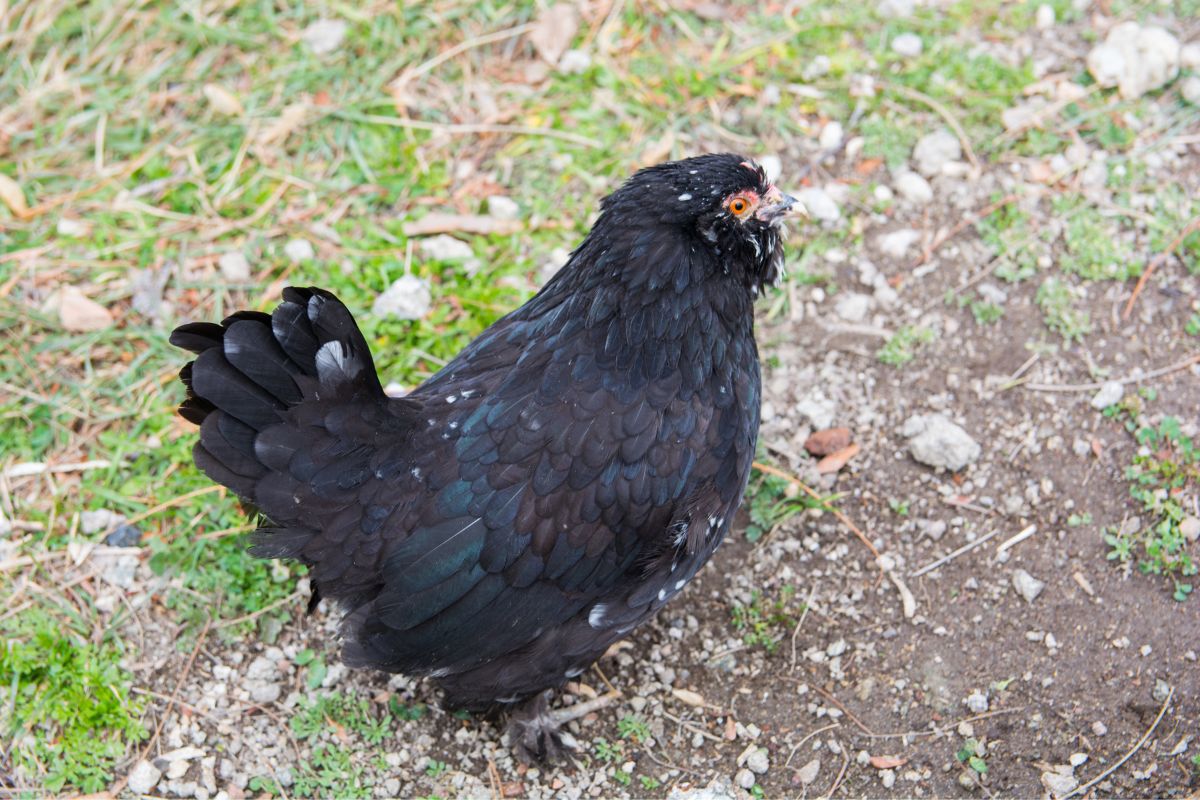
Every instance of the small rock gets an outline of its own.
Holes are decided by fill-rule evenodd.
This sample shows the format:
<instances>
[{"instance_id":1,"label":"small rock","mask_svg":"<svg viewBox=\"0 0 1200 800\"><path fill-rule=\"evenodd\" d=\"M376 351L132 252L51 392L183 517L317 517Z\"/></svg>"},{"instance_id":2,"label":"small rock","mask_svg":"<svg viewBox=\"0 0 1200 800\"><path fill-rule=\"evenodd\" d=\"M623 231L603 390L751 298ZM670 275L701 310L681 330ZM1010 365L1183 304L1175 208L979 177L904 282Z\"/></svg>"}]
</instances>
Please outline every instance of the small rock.
<instances>
[{"instance_id":1,"label":"small rock","mask_svg":"<svg viewBox=\"0 0 1200 800\"><path fill-rule=\"evenodd\" d=\"M894 769L886 769L881 771L880 772L880 778L885 789L890 789L894 786L896 779L896 775Z\"/></svg>"},{"instance_id":2,"label":"small rock","mask_svg":"<svg viewBox=\"0 0 1200 800\"><path fill-rule=\"evenodd\" d=\"M302 35L302 39L311 52L318 55L326 54L334 51L339 48L345 37L348 27L346 21L333 19L319 19L308 25Z\"/></svg>"},{"instance_id":3,"label":"small rock","mask_svg":"<svg viewBox=\"0 0 1200 800\"><path fill-rule=\"evenodd\" d=\"M1164 86L1178 75L1181 61L1181 49L1178 39L1161 27L1151 26L1143 27L1136 22L1129 21L1115 25L1109 32L1104 42L1096 46L1088 53L1086 61L1088 70L1099 85L1105 88L1118 87L1122 96L1128 99L1139 97L1147 92Z\"/></svg>"},{"instance_id":4,"label":"small rock","mask_svg":"<svg viewBox=\"0 0 1200 800\"><path fill-rule=\"evenodd\" d=\"M249 281L251 276L251 266L245 255L239 251L233 251L222 254L218 260L218 266L223 277L228 281L240 283Z\"/></svg>"},{"instance_id":5,"label":"small rock","mask_svg":"<svg viewBox=\"0 0 1200 800\"><path fill-rule=\"evenodd\" d=\"M121 524L104 538L104 544L113 547L137 547L140 543L142 536L142 531L134 525L126 524Z\"/></svg>"},{"instance_id":6,"label":"small rock","mask_svg":"<svg viewBox=\"0 0 1200 800\"><path fill-rule=\"evenodd\" d=\"M1105 736L1108 731L1107 726L1101 721L1096 721L1092 723L1091 728L1094 734L1099 737Z\"/></svg>"},{"instance_id":7,"label":"small rock","mask_svg":"<svg viewBox=\"0 0 1200 800\"><path fill-rule=\"evenodd\" d=\"M1200 76L1190 76L1181 83L1180 90L1181 95L1184 100L1193 105L1200 106Z\"/></svg>"},{"instance_id":8,"label":"small rock","mask_svg":"<svg viewBox=\"0 0 1200 800\"><path fill-rule=\"evenodd\" d=\"M493 217L500 219L516 219L519 217L520 209L518 204L509 197L496 195L488 198L487 205L488 214Z\"/></svg>"},{"instance_id":9,"label":"small rock","mask_svg":"<svg viewBox=\"0 0 1200 800\"><path fill-rule=\"evenodd\" d=\"M826 190L818 187L806 187L796 194L797 199L801 202L812 218L824 222L834 222L840 219L841 215L839 206Z\"/></svg>"},{"instance_id":10,"label":"small rock","mask_svg":"<svg viewBox=\"0 0 1200 800\"><path fill-rule=\"evenodd\" d=\"M424 280L412 275L405 275L395 281L381 294L376 299L372 307L372 313L377 316L385 317L389 316L404 320L416 320L421 318L428 312L432 302L432 295L428 283Z\"/></svg>"},{"instance_id":11,"label":"small rock","mask_svg":"<svg viewBox=\"0 0 1200 800\"><path fill-rule=\"evenodd\" d=\"M77 219L67 217L63 217L58 220L56 224L56 231L58 235L67 237L76 238L87 236L91 230L91 226L87 223Z\"/></svg>"},{"instance_id":12,"label":"small rock","mask_svg":"<svg viewBox=\"0 0 1200 800\"><path fill-rule=\"evenodd\" d=\"M947 129L939 129L920 138L914 148L912 156L918 171L923 175L930 177L942 174L946 165L959 160L962 154L961 145L957 137Z\"/></svg>"},{"instance_id":13,"label":"small rock","mask_svg":"<svg viewBox=\"0 0 1200 800\"><path fill-rule=\"evenodd\" d=\"M1086 753L1079 752L1072 754L1069 758L1069 762L1072 767L1078 767L1087 762L1089 757Z\"/></svg>"},{"instance_id":14,"label":"small rock","mask_svg":"<svg viewBox=\"0 0 1200 800\"><path fill-rule=\"evenodd\" d=\"M1193 543L1200 539L1200 518L1192 516L1187 516L1179 523L1179 531L1186 541Z\"/></svg>"},{"instance_id":15,"label":"small rock","mask_svg":"<svg viewBox=\"0 0 1200 800\"><path fill-rule=\"evenodd\" d=\"M805 81L812 81L829 73L832 67L831 59L827 56L823 55L818 55L810 62L805 66L801 72L801 78Z\"/></svg>"},{"instance_id":16,"label":"small rock","mask_svg":"<svg viewBox=\"0 0 1200 800\"><path fill-rule=\"evenodd\" d=\"M757 782L755 775L749 769L743 768L738 771L735 775L734 780L737 786L747 790L751 789Z\"/></svg>"},{"instance_id":17,"label":"small rock","mask_svg":"<svg viewBox=\"0 0 1200 800\"><path fill-rule=\"evenodd\" d=\"M569 49L563 55L559 61L557 67L560 72L566 74L580 74L586 71L592 65L592 58L587 52L576 49Z\"/></svg>"},{"instance_id":18,"label":"small rock","mask_svg":"<svg viewBox=\"0 0 1200 800\"><path fill-rule=\"evenodd\" d=\"M1046 585L1043 581L1039 580L1023 569L1018 568L1013 571L1012 576L1012 582L1015 589L1028 603L1033 603L1040 594Z\"/></svg>"},{"instance_id":19,"label":"small rock","mask_svg":"<svg viewBox=\"0 0 1200 800\"><path fill-rule=\"evenodd\" d=\"M803 447L809 454L816 456L826 456L843 449L851 444L851 433L849 429L844 427L838 427L816 431L805 440Z\"/></svg>"},{"instance_id":20,"label":"small rock","mask_svg":"<svg viewBox=\"0 0 1200 800\"><path fill-rule=\"evenodd\" d=\"M312 244L308 240L300 238L295 238L288 241L284 247L284 253L291 262L295 263L299 263L303 261L310 260L315 257L315 250Z\"/></svg>"},{"instance_id":21,"label":"small rock","mask_svg":"<svg viewBox=\"0 0 1200 800\"><path fill-rule=\"evenodd\" d=\"M80 515L80 528L84 534L93 534L110 529L124 522L125 516L107 509L83 510Z\"/></svg>"},{"instance_id":22,"label":"small rock","mask_svg":"<svg viewBox=\"0 0 1200 800\"><path fill-rule=\"evenodd\" d=\"M744 800L745 794L739 791L726 777L716 777L707 786L683 789L675 786L667 796L667 800ZM753 782L753 775L750 776ZM562 796L572 796L566 794Z\"/></svg>"},{"instance_id":23,"label":"small rock","mask_svg":"<svg viewBox=\"0 0 1200 800\"><path fill-rule=\"evenodd\" d=\"M922 41L919 36L913 33L902 33L893 38L891 45L891 49L899 55L906 57L917 57L922 51Z\"/></svg>"},{"instance_id":24,"label":"small rock","mask_svg":"<svg viewBox=\"0 0 1200 800\"><path fill-rule=\"evenodd\" d=\"M1055 797L1061 797L1073 791L1078 785L1078 781L1070 771L1070 767L1065 765L1054 771L1044 771L1041 775L1041 781L1044 787Z\"/></svg>"},{"instance_id":25,"label":"small rock","mask_svg":"<svg viewBox=\"0 0 1200 800\"><path fill-rule=\"evenodd\" d=\"M132 792L139 795L149 794L155 788L162 776L161 771L156 768L148 761L143 760L137 763L127 776L127 788Z\"/></svg>"},{"instance_id":26,"label":"small rock","mask_svg":"<svg viewBox=\"0 0 1200 800\"><path fill-rule=\"evenodd\" d=\"M260 704L267 704L272 703L279 699L282 693L282 687L277 683L255 683L250 686L249 691L250 697L253 702Z\"/></svg>"},{"instance_id":27,"label":"small rock","mask_svg":"<svg viewBox=\"0 0 1200 800\"><path fill-rule=\"evenodd\" d=\"M1194 42L1182 46L1180 50L1180 63L1182 68L1193 70L1200 70L1200 42Z\"/></svg>"},{"instance_id":28,"label":"small rock","mask_svg":"<svg viewBox=\"0 0 1200 800\"><path fill-rule=\"evenodd\" d=\"M759 160L759 165L763 168L768 180L774 182L782 173L782 162L779 156L772 154L762 156Z\"/></svg>"},{"instance_id":29,"label":"small rock","mask_svg":"<svg viewBox=\"0 0 1200 800\"><path fill-rule=\"evenodd\" d=\"M1109 381L1104 383L1091 400L1090 403L1094 409L1101 410L1117 403L1122 399L1124 392L1123 386L1120 382L1114 381Z\"/></svg>"},{"instance_id":30,"label":"small rock","mask_svg":"<svg viewBox=\"0 0 1200 800\"><path fill-rule=\"evenodd\" d=\"M839 293L835 306L835 312L839 317L848 322L862 322L868 314L872 300L871 296L853 292Z\"/></svg>"},{"instance_id":31,"label":"small rock","mask_svg":"<svg viewBox=\"0 0 1200 800\"><path fill-rule=\"evenodd\" d=\"M915 0L881 0L878 4L878 11L881 16L895 18L906 18L912 16L915 10Z\"/></svg>"},{"instance_id":32,"label":"small rock","mask_svg":"<svg viewBox=\"0 0 1200 800\"><path fill-rule=\"evenodd\" d=\"M1053 27L1056 21L1056 13L1053 7L1048 4L1041 4L1037 9L1035 15L1035 25L1038 30L1046 30Z\"/></svg>"},{"instance_id":33,"label":"small rock","mask_svg":"<svg viewBox=\"0 0 1200 800\"><path fill-rule=\"evenodd\" d=\"M769 769L769 762L768 753L765 748L757 748L749 754L746 760L746 766L753 772L760 775L766 773Z\"/></svg>"},{"instance_id":34,"label":"small rock","mask_svg":"<svg viewBox=\"0 0 1200 800\"><path fill-rule=\"evenodd\" d=\"M474 253L469 244L447 234L440 234L419 239L418 249L423 257L430 260L451 262L467 260L474 258ZM489 211L491 208L489 199Z\"/></svg>"},{"instance_id":35,"label":"small rock","mask_svg":"<svg viewBox=\"0 0 1200 800\"><path fill-rule=\"evenodd\" d=\"M840 145L844 137L844 129L841 123L835 120L832 120L825 124L820 133L818 143L822 149L829 150L836 148Z\"/></svg>"},{"instance_id":36,"label":"small rock","mask_svg":"<svg viewBox=\"0 0 1200 800\"><path fill-rule=\"evenodd\" d=\"M910 249L920 238L920 233L912 229L900 229L879 236L876 241L879 248L884 254L897 259L904 257Z\"/></svg>"},{"instance_id":37,"label":"small rock","mask_svg":"<svg viewBox=\"0 0 1200 800\"><path fill-rule=\"evenodd\" d=\"M969 711L975 714L980 714L986 712L989 706L989 702L987 696L976 688L964 701Z\"/></svg>"},{"instance_id":38,"label":"small rock","mask_svg":"<svg viewBox=\"0 0 1200 800\"><path fill-rule=\"evenodd\" d=\"M983 300L998 305L1004 305L1008 299L1008 293L994 284L986 282L980 284L977 288L977 292Z\"/></svg>"},{"instance_id":39,"label":"small rock","mask_svg":"<svg viewBox=\"0 0 1200 800\"><path fill-rule=\"evenodd\" d=\"M920 175L911 171L903 171L896 175L894 179L895 188L902 198L914 205L923 206L931 202L933 198L933 190L928 181Z\"/></svg>"},{"instance_id":40,"label":"small rock","mask_svg":"<svg viewBox=\"0 0 1200 800\"><path fill-rule=\"evenodd\" d=\"M821 765L820 760L814 758L808 762L796 772L796 779L802 785L806 786L811 784L817 779Z\"/></svg>"},{"instance_id":41,"label":"small rock","mask_svg":"<svg viewBox=\"0 0 1200 800\"><path fill-rule=\"evenodd\" d=\"M926 465L951 471L959 471L978 459L982 448L959 426L939 413L913 415L902 425L901 434L908 439L910 452L915 460Z\"/></svg>"},{"instance_id":42,"label":"small rock","mask_svg":"<svg viewBox=\"0 0 1200 800\"><path fill-rule=\"evenodd\" d=\"M1164 702L1171 693L1171 685L1162 679L1156 679L1152 694L1153 699L1157 702Z\"/></svg>"}]
</instances>

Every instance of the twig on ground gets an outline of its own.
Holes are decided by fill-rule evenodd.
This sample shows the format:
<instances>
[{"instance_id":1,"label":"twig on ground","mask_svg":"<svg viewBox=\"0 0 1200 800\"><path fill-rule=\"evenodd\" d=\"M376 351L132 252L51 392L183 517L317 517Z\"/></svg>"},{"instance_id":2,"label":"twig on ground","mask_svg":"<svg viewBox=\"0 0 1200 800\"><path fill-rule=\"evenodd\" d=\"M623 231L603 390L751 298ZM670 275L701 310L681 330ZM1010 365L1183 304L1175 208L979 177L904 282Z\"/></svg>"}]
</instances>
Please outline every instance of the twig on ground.
<instances>
[{"instance_id":1,"label":"twig on ground","mask_svg":"<svg viewBox=\"0 0 1200 800\"><path fill-rule=\"evenodd\" d=\"M849 755L845 746L838 742L841 750L842 760L842 765L839 772L830 788L826 793L825 797L832 797L841 784L847 770L849 761Z\"/></svg>"},{"instance_id":2,"label":"twig on ground","mask_svg":"<svg viewBox=\"0 0 1200 800\"><path fill-rule=\"evenodd\" d=\"M797 664L797 636L809 612L816 589L815 582L810 589L809 595L805 602L804 608L800 618L794 627L791 638L791 666L790 671L794 672Z\"/></svg>"},{"instance_id":3,"label":"twig on ground","mask_svg":"<svg viewBox=\"0 0 1200 800\"><path fill-rule=\"evenodd\" d=\"M294 592L256 611L237 618L225 620L215 623L215 627L220 628L228 627L252 620L277 608L300 598L301 592Z\"/></svg>"},{"instance_id":4,"label":"twig on ground","mask_svg":"<svg viewBox=\"0 0 1200 800\"><path fill-rule=\"evenodd\" d=\"M1121 316L1122 321L1128 320L1133 307L1155 269L1167 260L1190 234L1200 229L1200 216L1196 216L1188 223L1166 249L1152 258L1143 272L1126 304Z\"/></svg>"},{"instance_id":5,"label":"twig on ground","mask_svg":"<svg viewBox=\"0 0 1200 800\"><path fill-rule=\"evenodd\" d=\"M5 469L3 474L7 478L16 478L27 477L49 473L53 474L64 473L81 472L96 469L108 468L113 465L111 461L102 459L82 462L75 462L56 464L47 464L43 462L24 462L15 464Z\"/></svg>"},{"instance_id":6,"label":"twig on ground","mask_svg":"<svg viewBox=\"0 0 1200 800\"><path fill-rule=\"evenodd\" d=\"M900 84L886 83L886 88L927 105L943 118L959 140L964 153L974 169L978 171L981 167L970 142L962 126L947 107L935 99L919 91Z\"/></svg>"},{"instance_id":7,"label":"twig on ground","mask_svg":"<svg viewBox=\"0 0 1200 800\"><path fill-rule=\"evenodd\" d=\"M489 753L488 758L488 772L490 785L493 796L498 800L501 796L502 782L494 759Z\"/></svg>"},{"instance_id":8,"label":"twig on ground","mask_svg":"<svg viewBox=\"0 0 1200 800\"><path fill-rule=\"evenodd\" d=\"M1142 748L1154 733L1166 712L1174 695L1174 686L1169 691L1155 719L1149 728L1137 743L1120 759L1096 777L1063 796L1062 800L1067 800L1076 795L1085 793L1098 783L1102 781L1118 769Z\"/></svg>"},{"instance_id":9,"label":"twig on ground","mask_svg":"<svg viewBox=\"0 0 1200 800\"><path fill-rule=\"evenodd\" d=\"M121 525L132 525L166 509L176 506L196 497L215 492L220 492L223 496L226 491L225 486L215 485L200 488L171 499L130 517L100 533L98 538L101 540Z\"/></svg>"},{"instance_id":10,"label":"twig on ground","mask_svg":"<svg viewBox=\"0 0 1200 800\"><path fill-rule=\"evenodd\" d=\"M1100 382L1095 382L1084 384L1051 384L1029 383L1024 384L1023 388L1033 391L1056 392L1066 393L1096 391L1103 387L1105 383L1114 382L1125 385L1147 381L1186 369L1196 363L1200 363L1200 353L1196 353L1176 363L1136 376L1128 376L1114 381Z\"/></svg>"},{"instance_id":11,"label":"twig on ground","mask_svg":"<svg viewBox=\"0 0 1200 800\"><path fill-rule=\"evenodd\" d=\"M790 749L789 755L785 763L785 769L789 766L794 755L801 746L815 736L826 731L841 727L840 723L836 722L814 730L807 734Z\"/></svg>"},{"instance_id":12,"label":"twig on ground","mask_svg":"<svg viewBox=\"0 0 1200 800\"><path fill-rule=\"evenodd\" d=\"M976 540L961 547L925 566L915 571L909 573L909 577L916 578L925 574L980 546L995 536L1000 532L999 527Z\"/></svg>"},{"instance_id":13,"label":"twig on ground","mask_svg":"<svg viewBox=\"0 0 1200 800\"><path fill-rule=\"evenodd\" d=\"M830 512L856 535L878 561L880 554L876 547L872 544L863 532L840 510L825 505L821 496L797 478L777 468L755 461L751 466L760 471L787 480L795 485L811 497L821 503L821 508ZM882 570L882 566L876 565Z\"/></svg>"},{"instance_id":14,"label":"twig on ground","mask_svg":"<svg viewBox=\"0 0 1200 800\"><path fill-rule=\"evenodd\" d=\"M1033 535L1037 530L1037 525L1030 525L1025 528L999 545L996 551L997 555L1023 541Z\"/></svg>"},{"instance_id":15,"label":"twig on ground","mask_svg":"<svg viewBox=\"0 0 1200 800\"><path fill-rule=\"evenodd\" d=\"M621 693L615 689L605 694L593 699L551 711L549 715L560 724L579 719L593 712L608 706L621 697Z\"/></svg>"}]
</instances>

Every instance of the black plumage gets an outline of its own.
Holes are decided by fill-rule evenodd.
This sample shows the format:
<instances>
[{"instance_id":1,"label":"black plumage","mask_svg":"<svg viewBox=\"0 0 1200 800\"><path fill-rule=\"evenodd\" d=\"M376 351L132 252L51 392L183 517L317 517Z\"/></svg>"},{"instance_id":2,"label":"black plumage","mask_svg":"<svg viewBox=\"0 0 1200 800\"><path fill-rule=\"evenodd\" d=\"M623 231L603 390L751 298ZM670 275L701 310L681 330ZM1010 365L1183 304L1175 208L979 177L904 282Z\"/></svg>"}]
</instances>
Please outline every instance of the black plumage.
<instances>
[{"instance_id":1,"label":"black plumage","mask_svg":"<svg viewBox=\"0 0 1200 800\"><path fill-rule=\"evenodd\" d=\"M598 221L561 271L530 301L491 326L443 369L405 398L386 397L365 342L348 310L326 290L288 288L274 313L239 312L220 324L190 323L177 328L170 341L199 355L180 374L189 391L179 413L202 426L194 454L198 467L260 510L267 520L254 536L253 553L263 557L295 559L308 565L315 590L346 608L343 658L352 665L434 677L451 705L476 709L525 701L578 675L607 648L657 611L692 578L721 542L746 488L759 424L760 377L752 314L753 299L782 269L781 221L796 202L771 185L760 167L738 155L701 156L642 170L604 201ZM522 736L537 756L554 743L552 724L533 724Z\"/></svg>"}]
</instances>

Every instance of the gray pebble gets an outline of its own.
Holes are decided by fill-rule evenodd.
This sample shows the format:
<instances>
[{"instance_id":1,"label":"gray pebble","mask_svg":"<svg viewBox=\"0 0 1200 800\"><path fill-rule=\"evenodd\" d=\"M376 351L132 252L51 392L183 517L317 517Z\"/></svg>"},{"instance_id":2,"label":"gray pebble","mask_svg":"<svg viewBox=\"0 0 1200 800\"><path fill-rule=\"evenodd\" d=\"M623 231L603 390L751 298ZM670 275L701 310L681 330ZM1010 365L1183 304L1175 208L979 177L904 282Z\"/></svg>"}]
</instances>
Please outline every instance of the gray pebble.
<instances>
[{"instance_id":1,"label":"gray pebble","mask_svg":"<svg viewBox=\"0 0 1200 800\"><path fill-rule=\"evenodd\" d=\"M127 785L130 791L140 795L147 794L153 790L162 776L161 771L156 768L148 761L143 760L137 763L130 772L127 778Z\"/></svg>"},{"instance_id":2,"label":"gray pebble","mask_svg":"<svg viewBox=\"0 0 1200 800\"><path fill-rule=\"evenodd\" d=\"M1043 581L1039 580L1023 569L1018 568L1013 571L1012 576L1012 582L1015 589L1028 603L1033 603L1043 590L1046 584Z\"/></svg>"}]
</instances>

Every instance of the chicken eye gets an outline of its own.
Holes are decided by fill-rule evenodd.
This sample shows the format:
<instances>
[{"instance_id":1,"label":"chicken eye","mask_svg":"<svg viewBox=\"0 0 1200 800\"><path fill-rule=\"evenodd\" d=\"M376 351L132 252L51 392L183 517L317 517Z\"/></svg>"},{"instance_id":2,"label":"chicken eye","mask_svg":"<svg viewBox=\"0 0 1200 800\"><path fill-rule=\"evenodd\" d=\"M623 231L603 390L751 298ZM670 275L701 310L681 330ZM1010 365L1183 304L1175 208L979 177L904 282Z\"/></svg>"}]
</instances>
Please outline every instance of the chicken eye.
<instances>
[{"instance_id":1,"label":"chicken eye","mask_svg":"<svg viewBox=\"0 0 1200 800\"><path fill-rule=\"evenodd\" d=\"M739 197L734 199L730 202L729 209L736 215L742 215L749 209L749 202L743 198Z\"/></svg>"}]
</instances>

